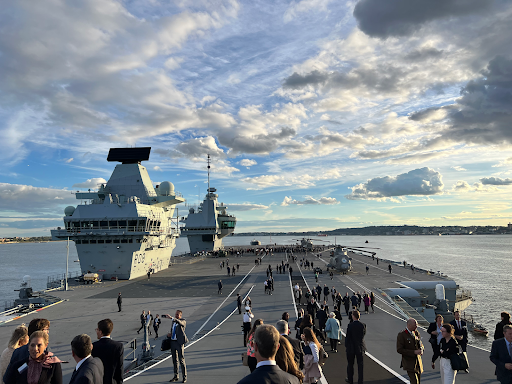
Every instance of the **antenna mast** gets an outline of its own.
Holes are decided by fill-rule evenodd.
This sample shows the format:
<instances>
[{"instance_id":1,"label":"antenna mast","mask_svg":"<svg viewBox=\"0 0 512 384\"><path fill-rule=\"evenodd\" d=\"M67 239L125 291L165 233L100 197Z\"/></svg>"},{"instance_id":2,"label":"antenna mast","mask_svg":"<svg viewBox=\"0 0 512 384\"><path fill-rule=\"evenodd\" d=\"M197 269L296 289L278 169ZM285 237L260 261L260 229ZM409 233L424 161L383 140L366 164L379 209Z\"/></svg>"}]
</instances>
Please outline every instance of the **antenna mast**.
<instances>
[{"instance_id":1,"label":"antenna mast","mask_svg":"<svg viewBox=\"0 0 512 384\"><path fill-rule=\"evenodd\" d=\"M207 156L207 162L208 178L208 193L210 193L210 170L211 166L210 168L211 159L209 153Z\"/></svg>"}]
</instances>

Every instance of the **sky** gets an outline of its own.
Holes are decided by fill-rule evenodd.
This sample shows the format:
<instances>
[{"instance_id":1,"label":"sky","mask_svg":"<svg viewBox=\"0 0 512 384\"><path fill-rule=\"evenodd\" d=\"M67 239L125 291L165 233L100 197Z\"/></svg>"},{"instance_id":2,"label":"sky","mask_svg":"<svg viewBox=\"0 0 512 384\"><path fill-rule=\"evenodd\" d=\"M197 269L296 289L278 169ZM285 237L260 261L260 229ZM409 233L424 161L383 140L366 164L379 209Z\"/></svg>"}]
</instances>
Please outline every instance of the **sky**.
<instances>
[{"instance_id":1,"label":"sky","mask_svg":"<svg viewBox=\"0 0 512 384\"><path fill-rule=\"evenodd\" d=\"M151 157L145 164L153 182L171 181L193 207L206 193L206 156L213 156L211 185L217 189L220 199L238 219L237 232L261 231L278 232L318 230L375 225L505 225L512 220L512 81L512 2L501 0L309 0L239 1L235 0L117 1L109 0L47 1L11 0L0 10L0 237L49 235L52 228L62 225L63 208L78 203L71 191L94 189L109 179L115 164L105 161L110 147L151 146Z\"/></svg>"}]
</instances>

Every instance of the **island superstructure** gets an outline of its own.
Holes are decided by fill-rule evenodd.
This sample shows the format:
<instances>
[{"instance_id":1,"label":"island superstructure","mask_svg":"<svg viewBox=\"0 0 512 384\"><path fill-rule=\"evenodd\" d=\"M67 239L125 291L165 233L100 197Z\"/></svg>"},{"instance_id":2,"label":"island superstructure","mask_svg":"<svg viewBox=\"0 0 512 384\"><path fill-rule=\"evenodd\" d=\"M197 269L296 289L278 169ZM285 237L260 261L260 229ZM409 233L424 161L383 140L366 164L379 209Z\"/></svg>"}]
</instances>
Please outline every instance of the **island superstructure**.
<instances>
[{"instance_id":1,"label":"island superstructure","mask_svg":"<svg viewBox=\"0 0 512 384\"><path fill-rule=\"evenodd\" d=\"M151 147L140 148L111 148L107 160L111 162L119 162L106 185L102 184L97 192L76 192L76 198L84 202L76 207L70 206L65 208L64 227L52 231L52 238L57 239L69 239L75 242L82 272L98 273L105 279L131 279L144 275L150 270L154 272L168 268L170 259L175 246L175 241L179 234L177 218L173 218L175 205L186 200L175 192L173 183L165 181L155 188L145 167L141 165L141 161L148 160Z\"/></svg>"},{"instance_id":2,"label":"island superstructure","mask_svg":"<svg viewBox=\"0 0 512 384\"><path fill-rule=\"evenodd\" d=\"M188 216L181 221L186 224L181 229L181 233L187 236L191 254L203 251L218 251L222 246L222 238L234 232L237 220L235 216L227 214L227 206L218 202L218 195L215 188L210 187L210 165L211 159L209 154L207 159L208 169L208 186L207 193L203 201L196 210L190 207Z\"/></svg>"}]
</instances>

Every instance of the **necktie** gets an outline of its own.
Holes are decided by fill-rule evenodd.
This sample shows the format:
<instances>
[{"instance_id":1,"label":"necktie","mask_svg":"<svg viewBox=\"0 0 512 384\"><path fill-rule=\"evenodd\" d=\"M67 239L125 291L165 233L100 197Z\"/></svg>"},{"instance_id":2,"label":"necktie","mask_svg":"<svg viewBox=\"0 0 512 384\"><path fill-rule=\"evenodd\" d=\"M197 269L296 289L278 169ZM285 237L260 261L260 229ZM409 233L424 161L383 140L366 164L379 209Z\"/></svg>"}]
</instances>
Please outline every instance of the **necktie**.
<instances>
[{"instance_id":1,"label":"necktie","mask_svg":"<svg viewBox=\"0 0 512 384\"><path fill-rule=\"evenodd\" d=\"M176 337L176 323L174 323L173 326L172 335L172 339L175 339Z\"/></svg>"},{"instance_id":2,"label":"necktie","mask_svg":"<svg viewBox=\"0 0 512 384\"><path fill-rule=\"evenodd\" d=\"M458 324L458 328L461 329L461 324L459 319L457 322Z\"/></svg>"},{"instance_id":3,"label":"necktie","mask_svg":"<svg viewBox=\"0 0 512 384\"><path fill-rule=\"evenodd\" d=\"M509 353L512 358L512 343L508 343L509 347Z\"/></svg>"}]
</instances>

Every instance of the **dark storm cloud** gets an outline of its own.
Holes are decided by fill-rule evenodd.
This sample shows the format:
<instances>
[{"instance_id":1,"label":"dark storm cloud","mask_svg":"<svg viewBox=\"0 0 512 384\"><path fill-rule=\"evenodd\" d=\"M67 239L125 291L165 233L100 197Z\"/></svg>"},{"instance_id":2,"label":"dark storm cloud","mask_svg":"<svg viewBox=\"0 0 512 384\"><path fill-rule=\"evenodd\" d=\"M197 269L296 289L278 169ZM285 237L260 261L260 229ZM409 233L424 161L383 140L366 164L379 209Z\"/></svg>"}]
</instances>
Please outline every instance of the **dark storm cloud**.
<instances>
[{"instance_id":1,"label":"dark storm cloud","mask_svg":"<svg viewBox=\"0 0 512 384\"><path fill-rule=\"evenodd\" d=\"M284 81L283 87L291 89L300 89L310 85L313 86L323 86L327 88L344 89L353 89L357 87L363 87L386 93L393 92L397 90L401 81L405 77L405 72L401 69L392 65L386 65L382 64L372 68L355 68L346 73L337 72L325 73L316 70L304 75L294 73Z\"/></svg>"},{"instance_id":2,"label":"dark storm cloud","mask_svg":"<svg viewBox=\"0 0 512 384\"><path fill-rule=\"evenodd\" d=\"M510 178L503 179L498 177L488 177L486 178L481 178L480 181L482 184L487 185L511 185L512 183L512 179Z\"/></svg>"},{"instance_id":3,"label":"dark storm cloud","mask_svg":"<svg viewBox=\"0 0 512 384\"><path fill-rule=\"evenodd\" d=\"M422 27L422 25L432 20L451 17L459 17L482 12L489 9L493 5L493 0L381 0L360 0L356 5L353 13L358 22L358 27L366 34L373 37L386 38L392 36L402 36L411 34Z\"/></svg>"},{"instance_id":4,"label":"dark storm cloud","mask_svg":"<svg viewBox=\"0 0 512 384\"><path fill-rule=\"evenodd\" d=\"M442 181L442 175L438 172L425 166L424 168L417 169L395 176L388 176L371 179L364 183L352 187L352 193L344 197L351 200L368 199L374 199L412 195L421 195L428 196L442 193L444 185Z\"/></svg>"},{"instance_id":5,"label":"dark storm cloud","mask_svg":"<svg viewBox=\"0 0 512 384\"><path fill-rule=\"evenodd\" d=\"M434 140L439 141L463 142L475 144L512 144L512 59L501 56L497 56L488 63L487 68L481 72L482 77L469 81L461 91L461 96L456 103L449 107L448 118L449 128L442 132L440 136ZM410 118L414 120L423 120L441 108L430 108L411 114Z\"/></svg>"}]
</instances>

